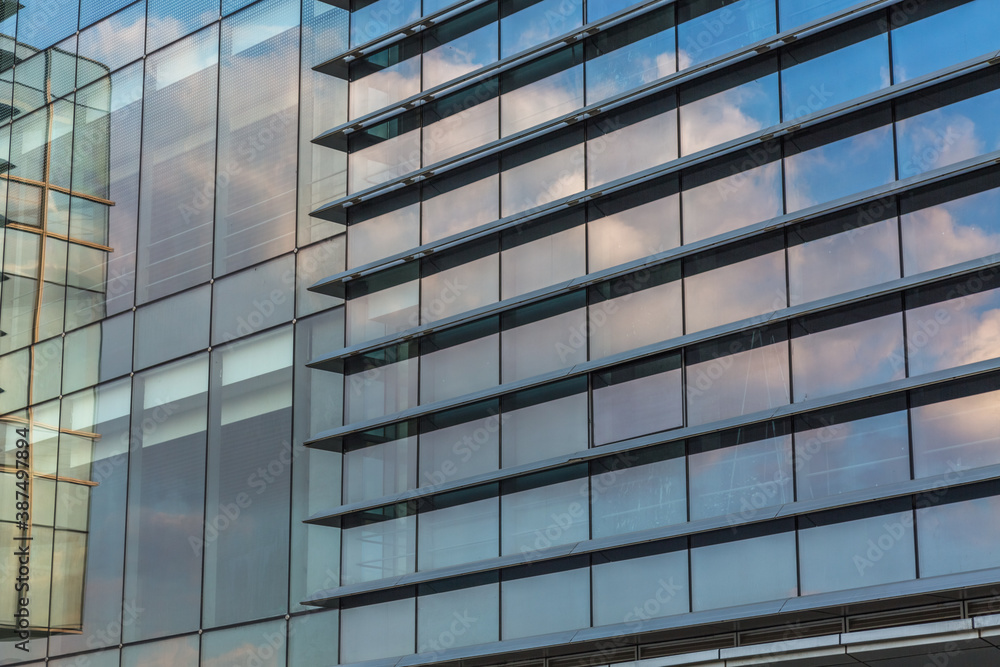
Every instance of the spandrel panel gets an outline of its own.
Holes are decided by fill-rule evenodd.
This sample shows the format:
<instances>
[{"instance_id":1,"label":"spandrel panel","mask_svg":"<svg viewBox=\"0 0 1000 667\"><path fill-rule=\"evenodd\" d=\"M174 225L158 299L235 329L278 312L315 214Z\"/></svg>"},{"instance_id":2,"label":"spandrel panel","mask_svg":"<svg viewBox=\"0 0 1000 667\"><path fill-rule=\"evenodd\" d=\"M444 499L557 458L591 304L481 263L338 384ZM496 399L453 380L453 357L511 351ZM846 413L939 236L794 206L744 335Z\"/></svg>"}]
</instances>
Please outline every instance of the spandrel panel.
<instances>
[{"instance_id":1,"label":"spandrel panel","mask_svg":"<svg viewBox=\"0 0 1000 667\"><path fill-rule=\"evenodd\" d=\"M1000 30L1000 14L989 0L974 0L970 2L953 3L953 6L941 12L942 5L935 3L917 5L904 12L896 11L892 13L893 71L895 82L900 83L996 50L996 36Z\"/></svg>"},{"instance_id":2,"label":"spandrel panel","mask_svg":"<svg viewBox=\"0 0 1000 667\"><path fill-rule=\"evenodd\" d=\"M197 630L202 602L202 548L191 548L204 539L205 465L209 364L206 354L136 376L133 397L133 424L129 462L128 518L125 551L125 602L145 611L123 628L123 640L128 642Z\"/></svg>"},{"instance_id":3,"label":"spandrel panel","mask_svg":"<svg viewBox=\"0 0 1000 667\"><path fill-rule=\"evenodd\" d=\"M211 290L208 285L149 305L139 309L136 315L136 341L134 358L135 368L143 368L208 347L209 343L209 325Z\"/></svg>"},{"instance_id":4,"label":"spandrel panel","mask_svg":"<svg viewBox=\"0 0 1000 667\"><path fill-rule=\"evenodd\" d=\"M776 58L768 58L743 67L738 66L729 71L682 88L680 92L680 138L682 155L688 155L758 131L780 122L777 62Z\"/></svg>"},{"instance_id":5,"label":"spandrel panel","mask_svg":"<svg viewBox=\"0 0 1000 667\"><path fill-rule=\"evenodd\" d=\"M770 0L689 0L678 5L678 31L679 69L684 69L746 46L774 34L776 30L775 3Z\"/></svg>"},{"instance_id":6,"label":"spandrel panel","mask_svg":"<svg viewBox=\"0 0 1000 667\"><path fill-rule=\"evenodd\" d=\"M142 302L167 295L211 278L214 170L216 138L216 108L218 65L218 26L213 26L147 58L143 123L142 179L139 217L138 300Z\"/></svg>"},{"instance_id":7,"label":"spandrel panel","mask_svg":"<svg viewBox=\"0 0 1000 667\"><path fill-rule=\"evenodd\" d=\"M286 612L287 598L290 483L292 472L292 404L293 338L290 326L212 351L212 402L210 414L204 558L203 627L214 627L272 616ZM271 576L257 576L264 571Z\"/></svg>"},{"instance_id":8,"label":"spandrel panel","mask_svg":"<svg viewBox=\"0 0 1000 667\"><path fill-rule=\"evenodd\" d=\"M299 60L299 3L295 0L266 0L222 22L219 110L220 115L216 183L215 276L223 275L291 250L295 246L297 121L298 87L296 78L286 75L297 68Z\"/></svg>"},{"instance_id":9,"label":"spandrel panel","mask_svg":"<svg viewBox=\"0 0 1000 667\"><path fill-rule=\"evenodd\" d=\"M213 287L214 295L212 312L212 344L219 344L250 335L289 321L293 318L295 257L287 255L248 270L217 280Z\"/></svg>"}]
</instances>

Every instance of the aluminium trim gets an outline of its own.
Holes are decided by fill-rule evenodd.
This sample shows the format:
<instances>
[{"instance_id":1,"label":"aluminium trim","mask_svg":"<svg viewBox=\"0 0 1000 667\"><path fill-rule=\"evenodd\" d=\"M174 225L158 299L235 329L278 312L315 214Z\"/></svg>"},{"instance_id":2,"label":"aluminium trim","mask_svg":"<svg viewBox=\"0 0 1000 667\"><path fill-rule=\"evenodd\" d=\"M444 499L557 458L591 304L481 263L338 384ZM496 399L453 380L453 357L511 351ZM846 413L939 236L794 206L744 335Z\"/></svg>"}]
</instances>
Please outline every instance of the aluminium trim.
<instances>
[{"instance_id":1,"label":"aluminium trim","mask_svg":"<svg viewBox=\"0 0 1000 667\"><path fill-rule=\"evenodd\" d=\"M909 190L934 184L994 167L1000 160L1000 150L966 160L885 185L818 205L665 251L501 301L393 334L340 349L309 361L306 366L342 373L342 362L348 358L419 338L525 305L535 303L608 280L625 276L636 271L657 266L702 252L749 240L755 237L790 226L904 193Z\"/></svg>"},{"instance_id":2,"label":"aluminium trim","mask_svg":"<svg viewBox=\"0 0 1000 667\"><path fill-rule=\"evenodd\" d=\"M989 270L995 273L1000 265L1000 253L984 259L972 260L955 266L892 281L769 313L685 335L510 383L501 384L468 394L418 406L380 417L350 424L320 432L303 444L310 447L336 450L345 436L355 434L415 418L501 396L517 391L544 385L559 380L576 377L663 353L680 352L683 348L770 324L785 323L793 318L821 312L840 307L969 274L978 269L980 273ZM328 447L319 447L320 443L329 442Z\"/></svg>"},{"instance_id":3,"label":"aluminium trim","mask_svg":"<svg viewBox=\"0 0 1000 667\"><path fill-rule=\"evenodd\" d=\"M667 90L712 72L718 71L771 50L785 46L785 38L780 36L761 41L739 51L665 77L604 100L580 107L562 116L430 165L382 183L340 198L311 211L308 215L340 223L345 208L368 201L442 173L448 172L507 149L544 136L582 121ZM936 82L938 77L957 67L952 66L906 82L887 87L822 111L787 121L773 127L772 131L782 133L813 125L833 117L828 111L846 108L837 115L856 110L853 104L864 103L872 104L891 98L885 94L916 90ZM712 154L713 149L707 149L693 155ZM888 0L881 0L880 4L895 4ZM806 34L809 30L798 30L798 34ZM750 136L760 136L761 131ZM879 9L873 5L870 9ZM978 58L966 62L975 62Z\"/></svg>"},{"instance_id":4,"label":"aluminium trim","mask_svg":"<svg viewBox=\"0 0 1000 667\"><path fill-rule=\"evenodd\" d=\"M419 502L428 498L460 490L482 486L536 473L657 446L680 442L695 437L802 415L816 410L842 407L868 400L888 397L958 379L966 379L989 373L989 369L902 388L886 388L883 384L842 393L787 406L792 409L760 411L719 421L640 436L514 467L501 469L432 486L420 487L388 496L343 505L327 510L320 510L302 521L316 525L332 525L345 516L374 510L405 502ZM865 392L865 388L877 391Z\"/></svg>"},{"instance_id":5,"label":"aluminium trim","mask_svg":"<svg viewBox=\"0 0 1000 667\"><path fill-rule=\"evenodd\" d=\"M809 513L894 498L903 498L943 488L947 489L1000 479L1000 464L972 472L989 471L991 475L979 479L965 478L959 483L944 487L940 484L942 476L910 481L911 491L882 496L864 501L840 504L836 503L813 510L797 512L790 510L770 516L756 516L752 519L731 521L725 516L621 535L610 538L583 541L520 554L514 554L441 569L417 572L320 591L301 602L311 606L328 606L336 600L430 582L452 579L472 574L499 571L534 563L595 553L611 549L667 540L731 528L797 517ZM679 526L688 530L676 530ZM773 509L765 508L762 512Z\"/></svg>"},{"instance_id":6,"label":"aluminium trim","mask_svg":"<svg viewBox=\"0 0 1000 667\"><path fill-rule=\"evenodd\" d=\"M751 150L775 138L794 135L798 131L897 99L911 93L936 85L1000 64L995 54L987 54L936 72L868 94L801 118L788 121L718 145L568 196L547 204L514 214L456 234L406 250L352 269L342 271L320 280L307 289L343 299L345 284L447 249L452 249L500 230L504 230L637 185L724 157L736 156L741 150ZM406 185L398 182L393 189ZM788 215L803 215L799 211Z\"/></svg>"}]
</instances>

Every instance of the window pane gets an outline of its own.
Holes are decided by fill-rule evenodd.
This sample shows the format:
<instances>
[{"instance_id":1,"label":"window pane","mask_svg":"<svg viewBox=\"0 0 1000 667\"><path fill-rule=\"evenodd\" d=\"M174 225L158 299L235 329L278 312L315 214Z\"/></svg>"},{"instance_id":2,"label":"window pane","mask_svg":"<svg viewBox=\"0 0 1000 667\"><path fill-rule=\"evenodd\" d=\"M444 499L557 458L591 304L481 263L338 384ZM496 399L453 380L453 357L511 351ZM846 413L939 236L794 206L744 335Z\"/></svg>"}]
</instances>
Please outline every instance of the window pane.
<instances>
[{"instance_id":1,"label":"window pane","mask_svg":"<svg viewBox=\"0 0 1000 667\"><path fill-rule=\"evenodd\" d=\"M354 345L399 332L419 325L419 303L420 285L415 271L399 276L400 282L396 284L392 283L384 288L374 281L361 280L356 288L351 290L350 298L346 304L347 320L347 345Z\"/></svg>"},{"instance_id":2,"label":"window pane","mask_svg":"<svg viewBox=\"0 0 1000 667\"><path fill-rule=\"evenodd\" d=\"M273 650L272 643L278 641L283 644L288 632L284 619L255 625L245 625L219 631L205 633L202 638L201 667L224 667L229 665L251 663L258 664L262 667L285 667L285 652L281 650Z\"/></svg>"},{"instance_id":3,"label":"window pane","mask_svg":"<svg viewBox=\"0 0 1000 667\"><path fill-rule=\"evenodd\" d=\"M352 48L376 39L419 18L421 7L419 2L405 3L400 3L393 0L364 0L355 4L350 21L350 44ZM354 662L347 660L343 662Z\"/></svg>"},{"instance_id":4,"label":"window pane","mask_svg":"<svg viewBox=\"0 0 1000 667\"><path fill-rule=\"evenodd\" d=\"M684 69L740 48L776 33L775 3L769 0L690 0L678 6L678 31L679 69Z\"/></svg>"},{"instance_id":5,"label":"window pane","mask_svg":"<svg viewBox=\"0 0 1000 667\"><path fill-rule=\"evenodd\" d=\"M589 206L588 217L588 260L589 271L594 272L676 247L680 244L680 215L676 181L656 182L649 186L617 197L602 200Z\"/></svg>"},{"instance_id":6,"label":"window pane","mask_svg":"<svg viewBox=\"0 0 1000 667\"><path fill-rule=\"evenodd\" d=\"M201 190L214 182L219 29L214 26L150 56L147 60L143 120L142 180L139 217L138 300L142 302L170 294L211 278L213 209L211 188L206 196Z\"/></svg>"},{"instance_id":7,"label":"window pane","mask_svg":"<svg viewBox=\"0 0 1000 667\"><path fill-rule=\"evenodd\" d=\"M693 592L693 612L792 597L797 594L796 534L793 530L757 536L748 529L737 529L737 536L748 535L740 539L701 546L693 545L691 552L691 573Z\"/></svg>"},{"instance_id":8,"label":"window pane","mask_svg":"<svg viewBox=\"0 0 1000 667\"><path fill-rule=\"evenodd\" d=\"M995 37L1000 31L1000 15L989 0L973 0L948 7L935 3L910 8L905 12L893 12L893 60L895 81L899 83L995 50L996 46Z\"/></svg>"},{"instance_id":9,"label":"window pane","mask_svg":"<svg viewBox=\"0 0 1000 667\"><path fill-rule=\"evenodd\" d=\"M592 104L676 72L675 51L675 31L673 27L673 9L668 7L664 10L651 12L636 20L603 31L588 41L586 73L587 103Z\"/></svg>"},{"instance_id":10,"label":"window pane","mask_svg":"<svg viewBox=\"0 0 1000 667\"><path fill-rule=\"evenodd\" d=\"M422 243L428 243L490 222L499 218L499 177L494 164L487 169L472 169L454 179L435 181L424 186L424 200L422 204Z\"/></svg>"},{"instance_id":11,"label":"window pane","mask_svg":"<svg viewBox=\"0 0 1000 667\"><path fill-rule=\"evenodd\" d=\"M797 305L900 278L898 230L894 207L880 207L863 219L856 211L788 230L788 252L790 304ZM890 216L878 221L871 221L876 212L879 217Z\"/></svg>"},{"instance_id":12,"label":"window pane","mask_svg":"<svg viewBox=\"0 0 1000 667\"><path fill-rule=\"evenodd\" d=\"M901 178L913 176L983 154L1000 147L1000 132L993 121L1000 112L1000 86L994 78L968 77L960 84L935 92L922 92L919 96L898 105L896 128L899 169Z\"/></svg>"},{"instance_id":13,"label":"window pane","mask_svg":"<svg viewBox=\"0 0 1000 667\"><path fill-rule=\"evenodd\" d=\"M995 278L984 281L976 276L955 286L926 290L926 299L932 302L927 305L918 305L926 302L920 293L911 301L906 301L909 308L906 312L907 342L909 373L912 376L994 358L1000 353L996 343L996 325L1000 312L1000 289L992 289ZM951 297L945 301L934 301Z\"/></svg>"},{"instance_id":14,"label":"window pane","mask_svg":"<svg viewBox=\"0 0 1000 667\"><path fill-rule=\"evenodd\" d=\"M581 211L506 234L504 238L501 262L503 272L501 284L501 299L507 299L566 281L586 273L586 229Z\"/></svg>"},{"instance_id":15,"label":"window pane","mask_svg":"<svg viewBox=\"0 0 1000 667\"><path fill-rule=\"evenodd\" d=\"M499 334L493 334L451 346L429 353L424 353L421 358L420 404L427 404L475 392L487 388L495 386L499 383Z\"/></svg>"},{"instance_id":16,"label":"window pane","mask_svg":"<svg viewBox=\"0 0 1000 667\"><path fill-rule=\"evenodd\" d=\"M789 400L788 373L788 344L783 330L757 330L747 335L728 339L696 348L686 350L687 376L686 394L688 410L688 422L691 426L751 413L787 404Z\"/></svg>"},{"instance_id":17,"label":"window pane","mask_svg":"<svg viewBox=\"0 0 1000 667\"><path fill-rule=\"evenodd\" d=\"M344 453L343 472L343 503L352 503L381 498L405 491L416 487L416 468L417 446L416 437L409 437L351 450Z\"/></svg>"},{"instance_id":18,"label":"window pane","mask_svg":"<svg viewBox=\"0 0 1000 667\"><path fill-rule=\"evenodd\" d=\"M590 335L590 355L592 359L598 359L683 335L681 282L677 278L677 264L632 275L601 286L591 292L591 304L589 308ZM597 300L607 294L615 298Z\"/></svg>"},{"instance_id":19,"label":"window pane","mask_svg":"<svg viewBox=\"0 0 1000 667\"><path fill-rule=\"evenodd\" d=\"M890 85L888 33L881 16L879 21L865 21L782 51L782 120L791 120L881 89Z\"/></svg>"},{"instance_id":20,"label":"window pane","mask_svg":"<svg viewBox=\"0 0 1000 667\"><path fill-rule=\"evenodd\" d=\"M416 533L416 514L387 520L377 520L343 529L342 586L392 577L415 571ZM342 631L342 647L349 648L348 634ZM343 631L347 629L348 612L344 610L342 620ZM404 653L412 650L411 645ZM408 626L414 625L411 619Z\"/></svg>"},{"instance_id":21,"label":"window pane","mask_svg":"<svg viewBox=\"0 0 1000 667\"><path fill-rule=\"evenodd\" d=\"M910 479L910 470L907 415L905 403L899 398L869 407L849 409L796 419L795 452L797 480L797 500L804 501Z\"/></svg>"},{"instance_id":22,"label":"window pane","mask_svg":"<svg viewBox=\"0 0 1000 667\"><path fill-rule=\"evenodd\" d=\"M984 383L927 390L916 395L910 412L913 432L914 470L916 476L921 477L980 467L1000 463L1000 390L989 391L995 378Z\"/></svg>"},{"instance_id":23,"label":"window pane","mask_svg":"<svg viewBox=\"0 0 1000 667\"><path fill-rule=\"evenodd\" d=\"M762 508L784 504L793 500L792 477L792 437L780 432L776 435L774 424L767 427L752 427L744 431L730 431L695 439L689 442L690 516L692 520L721 516L727 516L733 521L754 519ZM778 428L784 431L784 426L779 423Z\"/></svg>"},{"instance_id":24,"label":"window pane","mask_svg":"<svg viewBox=\"0 0 1000 667\"><path fill-rule=\"evenodd\" d=\"M990 172L966 181L950 182L945 186L903 199L901 216L904 273L912 275L1000 252L1000 220L992 212L1000 209L1000 188L995 187L997 172Z\"/></svg>"},{"instance_id":25,"label":"window pane","mask_svg":"<svg viewBox=\"0 0 1000 667\"><path fill-rule=\"evenodd\" d=\"M561 544L567 544L589 539L589 526L587 500L588 492L588 483L585 477L519 490L501 497L502 527L502 554L529 554L534 551ZM547 476L540 480L534 477L515 479L514 490L549 480ZM553 477L557 474L565 476L562 470L555 473L541 473Z\"/></svg>"},{"instance_id":26,"label":"window pane","mask_svg":"<svg viewBox=\"0 0 1000 667\"><path fill-rule=\"evenodd\" d=\"M351 80L349 85L350 117L352 119L369 114L420 93L421 63L420 55L404 42L387 48L360 60L351 67ZM353 13L352 24L359 19L358 13ZM325 127L320 129L324 131L331 128Z\"/></svg>"},{"instance_id":27,"label":"window pane","mask_svg":"<svg viewBox=\"0 0 1000 667\"><path fill-rule=\"evenodd\" d=\"M504 330L501 336L502 382L508 383L576 365L587 360L587 318L582 291L578 299L570 297L572 301L579 301L579 307L565 312ZM542 307L553 307L543 303Z\"/></svg>"},{"instance_id":28,"label":"window pane","mask_svg":"<svg viewBox=\"0 0 1000 667\"><path fill-rule=\"evenodd\" d=\"M499 98L496 94L496 81L491 79L488 83L442 101L433 107L424 111L423 149L424 165L431 165L492 142L499 138ZM489 99L480 99L489 94ZM474 106L469 103L479 101Z\"/></svg>"},{"instance_id":29,"label":"window pane","mask_svg":"<svg viewBox=\"0 0 1000 667\"><path fill-rule=\"evenodd\" d=\"M424 33L423 38L423 89L431 88L496 61L498 57L498 33L496 5L491 3L468 12Z\"/></svg>"},{"instance_id":30,"label":"window pane","mask_svg":"<svg viewBox=\"0 0 1000 667\"><path fill-rule=\"evenodd\" d=\"M592 489L591 493L593 537L598 538L681 523L687 520L685 469L682 444L673 444L634 452L626 452L616 456L598 460L592 466Z\"/></svg>"},{"instance_id":31,"label":"window pane","mask_svg":"<svg viewBox=\"0 0 1000 667\"><path fill-rule=\"evenodd\" d=\"M781 309L786 306L785 254L781 237L771 237L742 243L737 246L697 257L685 264L685 298L686 332L691 333Z\"/></svg>"},{"instance_id":32,"label":"window pane","mask_svg":"<svg viewBox=\"0 0 1000 667\"><path fill-rule=\"evenodd\" d=\"M517 161L505 161L504 168L501 178L501 215L505 217L558 200L585 189L584 150L581 134L574 133L565 137L558 137L551 143L536 144L540 150L522 153Z\"/></svg>"},{"instance_id":33,"label":"window pane","mask_svg":"<svg viewBox=\"0 0 1000 667\"><path fill-rule=\"evenodd\" d=\"M918 529L917 533L921 577L926 577L1000 567L1000 546L997 542L998 526L1000 519L1000 496L993 495L917 509ZM995 485L991 485L990 494L996 494Z\"/></svg>"},{"instance_id":34,"label":"window pane","mask_svg":"<svg viewBox=\"0 0 1000 667\"><path fill-rule=\"evenodd\" d=\"M913 514L909 507L909 498L846 512L834 512L824 515L807 516L800 519L799 543L801 570L801 595L872 586L915 578L915 566ZM866 516L855 520L836 520L859 512ZM890 514L872 514L894 508L898 511ZM902 505L907 509L900 511Z\"/></svg>"},{"instance_id":35,"label":"window pane","mask_svg":"<svg viewBox=\"0 0 1000 667\"><path fill-rule=\"evenodd\" d=\"M681 404L681 372L679 355L667 355L656 359L633 364L593 375L593 400L594 444L598 445L683 426L683 408Z\"/></svg>"},{"instance_id":36,"label":"window pane","mask_svg":"<svg viewBox=\"0 0 1000 667\"><path fill-rule=\"evenodd\" d=\"M786 141L786 155L785 159L787 210L792 212L892 182L895 177L893 153L893 134L887 109L877 109L842 126L807 132ZM840 167L848 163L853 167L846 171Z\"/></svg>"},{"instance_id":37,"label":"window pane","mask_svg":"<svg viewBox=\"0 0 1000 667\"><path fill-rule=\"evenodd\" d=\"M779 23L782 31L804 24L857 4L854 0L815 0L806 4L798 0L779 0Z\"/></svg>"},{"instance_id":38,"label":"window pane","mask_svg":"<svg viewBox=\"0 0 1000 667\"><path fill-rule=\"evenodd\" d=\"M407 409L417 404L417 366L419 361L415 358L408 357L397 361L390 357L385 365L371 365L367 368L356 373L348 374L345 378L345 423L351 423L380 417Z\"/></svg>"},{"instance_id":39,"label":"window pane","mask_svg":"<svg viewBox=\"0 0 1000 667\"><path fill-rule=\"evenodd\" d=\"M778 85L777 59L771 58L746 66L736 66L722 74L680 90L681 155L689 155L780 123Z\"/></svg>"},{"instance_id":40,"label":"window pane","mask_svg":"<svg viewBox=\"0 0 1000 667\"><path fill-rule=\"evenodd\" d=\"M505 74L501 79L501 136L508 136L570 112L584 105L584 79L582 59L582 44L563 50Z\"/></svg>"},{"instance_id":41,"label":"window pane","mask_svg":"<svg viewBox=\"0 0 1000 667\"><path fill-rule=\"evenodd\" d=\"M253 268L215 281L213 305L211 309L213 321L213 345L227 342L292 320L294 299L292 278L295 274L295 258L290 254Z\"/></svg>"},{"instance_id":42,"label":"window pane","mask_svg":"<svg viewBox=\"0 0 1000 667\"><path fill-rule=\"evenodd\" d=\"M505 468L521 465L588 449L588 399L585 381L578 379L550 385L518 393L505 399L502 419L503 437L502 461Z\"/></svg>"},{"instance_id":43,"label":"window pane","mask_svg":"<svg viewBox=\"0 0 1000 667\"><path fill-rule=\"evenodd\" d=\"M192 360L183 361L136 376L133 401L133 423L148 421L157 428L143 429L139 437L133 437L129 461L129 507L126 546L125 599L146 610L123 628L123 639L127 642L197 630L202 602L202 552L191 545L203 539L205 527L205 457L209 370L208 355L202 355Z\"/></svg>"},{"instance_id":44,"label":"window pane","mask_svg":"<svg viewBox=\"0 0 1000 667\"><path fill-rule=\"evenodd\" d=\"M438 429L422 432L420 436L418 486L438 485L454 479L459 479L499 469L499 447L501 419L495 404L476 409L476 414L490 413L486 416L455 424L447 423Z\"/></svg>"},{"instance_id":45,"label":"window pane","mask_svg":"<svg viewBox=\"0 0 1000 667\"><path fill-rule=\"evenodd\" d=\"M447 591L430 595L420 595L417 599L417 653L436 652L449 648L494 642L499 640L499 583L483 585Z\"/></svg>"},{"instance_id":46,"label":"window pane","mask_svg":"<svg viewBox=\"0 0 1000 667\"><path fill-rule=\"evenodd\" d=\"M506 581L502 582L502 639L505 640L588 627L590 623L590 568L583 568Z\"/></svg>"},{"instance_id":47,"label":"window pane","mask_svg":"<svg viewBox=\"0 0 1000 667\"><path fill-rule=\"evenodd\" d=\"M683 243L692 243L778 216L783 212L780 151L780 146L775 142L768 142L739 156L738 161L727 161L682 174Z\"/></svg>"},{"instance_id":48,"label":"window pane","mask_svg":"<svg viewBox=\"0 0 1000 667\"><path fill-rule=\"evenodd\" d=\"M495 496L481 500L435 498L435 505L444 504L448 506L419 514L418 519L418 570L430 570L497 557L499 553L499 498ZM468 491L457 493L468 495Z\"/></svg>"},{"instance_id":49,"label":"window pane","mask_svg":"<svg viewBox=\"0 0 1000 667\"><path fill-rule=\"evenodd\" d=\"M347 229L347 266L352 269L407 250L418 245L420 218L419 204L413 203L381 214L354 221Z\"/></svg>"},{"instance_id":50,"label":"window pane","mask_svg":"<svg viewBox=\"0 0 1000 667\"><path fill-rule=\"evenodd\" d=\"M394 133L390 136L351 153L349 157L349 166L348 195L383 184L420 168L420 129L405 128L398 134Z\"/></svg>"},{"instance_id":51,"label":"window pane","mask_svg":"<svg viewBox=\"0 0 1000 667\"><path fill-rule=\"evenodd\" d=\"M502 18L500 24L501 40L501 58L505 58L567 32L582 25L583 11L583 0L502 0L501 5Z\"/></svg>"},{"instance_id":52,"label":"window pane","mask_svg":"<svg viewBox=\"0 0 1000 667\"><path fill-rule=\"evenodd\" d=\"M207 285L138 309L136 316L136 340L134 360L135 368L143 368L208 347L209 320L211 297L211 290Z\"/></svg>"},{"instance_id":53,"label":"window pane","mask_svg":"<svg viewBox=\"0 0 1000 667\"><path fill-rule=\"evenodd\" d=\"M791 343L794 401L801 401L839 393L853 389L905 378L902 319L897 300L875 306L864 306L848 312L835 312L793 322Z\"/></svg>"},{"instance_id":54,"label":"window pane","mask_svg":"<svg viewBox=\"0 0 1000 667\"><path fill-rule=\"evenodd\" d=\"M677 157L677 116L671 100L658 100L632 110L610 116L589 126L587 145L587 187L595 187L667 162Z\"/></svg>"},{"instance_id":55,"label":"window pane","mask_svg":"<svg viewBox=\"0 0 1000 667\"><path fill-rule=\"evenodd\" d=\"M637 623L643 620L688 612L688 555L686 550L603 563L595 563L592 568L593 589L594 626L625 623Z\"/></svg>"},{"instance_id":56,"label":"window pane","mask_svg":"<svg viewBox=\"0 0 1000 667\"><path fill-rule=\"evenodd\" d=\"M299 58L299 3L292 0L267 0L224 20L222 26L222 54L220 78L220 124L217 162L215 276L242 268L291 250L295 245L297 124L298 81L285 73L297 70Z\"/></svg>"},{"instance_id":57,"label":"window pane","mask_svg":"<svg viewBox=\"0 0 1000 667\"><path fill-rule=\"evenodd\" d=\"M469 246L454 255L443 255L423 263L424 275L421 281L421 323L426 324L484 306L498 301L500 260L494 241L485 246Z\"/></svg>"},{"instance_id":58,"label":"window pane","mask_svg":"<svg viewBox=\"0 0 1000 667\"><path fill-rule=\"evenodd\" d=\"M287 611L287 588L291 462L293 342L291 326L213 351L212 393L209 441L203 609L202 627L219 626L278 615ZM270 572L276 576L256 577L258 572Z\"/></svg>"},{"instance_id":59,"label":"window pane","mask_svg":"<svg viewBox=\"0 0 1000 667\"><path fill-rule=\"evenodd\" d=\"M350 663L402 655L413 653L415 646L415 601L411 598L350 608L341 609L341 640L340 663ZM386 632L386 628L392 628L392 632Z\"/></svg>"}]
</instances>

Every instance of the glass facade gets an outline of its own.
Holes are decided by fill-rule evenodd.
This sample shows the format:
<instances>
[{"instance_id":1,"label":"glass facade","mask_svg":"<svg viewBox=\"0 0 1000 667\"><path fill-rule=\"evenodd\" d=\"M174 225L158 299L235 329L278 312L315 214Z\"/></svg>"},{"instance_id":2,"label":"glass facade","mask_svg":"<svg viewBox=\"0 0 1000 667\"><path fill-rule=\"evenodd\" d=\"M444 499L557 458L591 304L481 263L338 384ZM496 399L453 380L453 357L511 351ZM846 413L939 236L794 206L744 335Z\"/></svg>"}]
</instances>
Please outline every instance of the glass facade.
<instances>
[{"instance_id":1,"label":"glass facade","mask_svg":"<svg viewBox=\"0 0 1000 667\"><path fill-rule=\"evenodd\" d=\"M561 666L613 665L652 656L636 645L714 622L740 628L792 622L781 614L922 597L1000 582L997 532L1000 500L1000 63L1000 0L861 3L839 0L24 0L0 3L0 496L0 542L31 549L0 556L0 665L269 666L507 663L600 648L600 659ZM593 642L627 636L609 649Z\"/></svg>"}]
</instances>

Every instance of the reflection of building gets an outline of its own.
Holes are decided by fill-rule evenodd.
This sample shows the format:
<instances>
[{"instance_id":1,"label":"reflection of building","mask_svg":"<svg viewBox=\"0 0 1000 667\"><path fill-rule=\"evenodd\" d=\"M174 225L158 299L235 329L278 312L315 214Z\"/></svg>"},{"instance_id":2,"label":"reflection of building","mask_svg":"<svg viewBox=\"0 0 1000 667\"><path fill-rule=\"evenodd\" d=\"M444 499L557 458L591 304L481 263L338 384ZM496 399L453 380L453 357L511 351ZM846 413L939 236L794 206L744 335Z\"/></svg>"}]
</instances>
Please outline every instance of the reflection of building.
<instances>
[{"instance_id":1,"label":"reflection of building","mask_svg":"<svg viewBox=\"0 0 1000 667\"><path fill-rule=\"evenodd\" d=\"M100 317L102 313L86 314L104 301L108 245L109 142L106 117L111 95L107 67L57 47L39 50L3 35L1 82L6 98L0 105L6 125L1 131L6 151L0 188L5 195L3 281L0 287L0 354L4 358L0 400L5 406L0 433L5 454L0 469L0 483L14 502L16 490L27 489L32 570L30 631L36 636L54 633L80 633L82 626L90 489L96 486L91 469L94 444L101 434L72 428L45 399L61 392L63 334L78 317ZM12 584L0 588L0 634L5 640L15 626L19 597ZM30 445L27 486L17 486L16 432L26 428ZM22 532L6 513L0 523L0 540L12 545ZM99 337L73 349L81 357L99 357L101 348ZM16 16L5 2L3 20ZM96 81L73 98L76 87ZM31 406L8 414L7 408L17 405Z\"/></svg>"},{"instance_id":2,"label":"reflection of building","mask_svg":"<svg viewBox=\"0 0 1000 667\"><path fill-rule=\"evenodd\" d=\"M30 651L0 641L0 666L183 667L501 667L725 665L964 667L995 664L1000 557L998 286L1000 159L1000 0L65 0L22 0L0 29L40 51L6 48L7 121L0 123L6 215L0 307L0 411L4 466L12 459L17 426L32 425L39 560ZM12 561L0 553L0 596L5 596ZM7 521L8 476L0 475L0 521Z\"/></svg>"}]
</instances>

